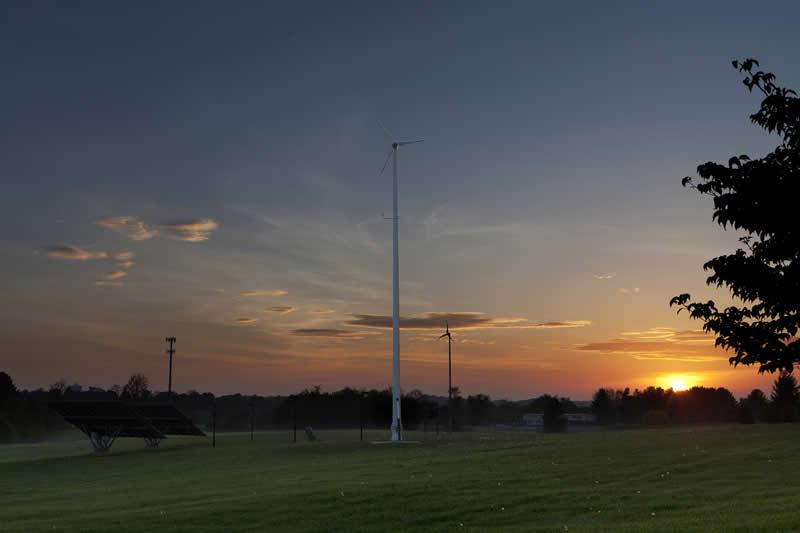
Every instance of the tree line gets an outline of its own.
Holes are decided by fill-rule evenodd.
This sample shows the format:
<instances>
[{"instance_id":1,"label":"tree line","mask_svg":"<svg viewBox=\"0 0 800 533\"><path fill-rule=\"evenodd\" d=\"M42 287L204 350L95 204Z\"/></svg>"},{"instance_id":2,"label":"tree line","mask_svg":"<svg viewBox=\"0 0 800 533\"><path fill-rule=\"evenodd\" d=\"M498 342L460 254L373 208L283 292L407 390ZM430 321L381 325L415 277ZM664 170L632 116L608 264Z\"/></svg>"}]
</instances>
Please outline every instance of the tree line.
<instances>
[{"instance_id":1,"label":"tree line","mask_svg":"<svg viewBox=\"0 0 800 533\"><path fill-rule=\"evenodd\" d=\"M106 389L92 387L85 389L68 385L65 380L56 381L47 390L19 391L7 373L0 372L0 442L35 440L69 427L59 416L48 407L49 403L64 400L120 400L136 403L141 402L172 403L198 426L209 430L214 419L217 431L247 431L251 424L258 429L275 429L310 426L314 428L384 428L391 423L391 390L345 388L338 391L324 392L317 386L286 396L266 396L237 394L221 396L193 391L178 393L155 392L150 389L147 377L142 374L133 374L125 385L114 385ZM564 424L562 413L584 411L567 398L545 395L524 401L494 400L486 394L463 395L458 387L454 387L451 408L446 397L427 395L416 389L401 397L404 427L409 430L448 431L452 409L453 426L456 431L483 426L519 425L525 412L544 413L548 429L561 430Z\"/></svg>"},{"instance_id":2,"label":"tree line","mask_svg":"<svg viewBox=\"0 0 800 533\"><path fill-rule=\"evenodd\" d=\"M730 422L753 423L768 422L772 423L793 422L800 419L800 390L796 379L792 374L783 372L779 375L774 382L769 398L759 389L752 390L747 397L737 400L731 392L724 388L694 387L685 391L650 387L640 390L601 388L593 396L591 410L600 424L637 424L652 425L694 423L711 423Z\"/></svg>"},{"instance_id":3,"label":"tree line","mask_svg":"<svg viewBox=\"0 0 800 533\"><path fill-rule=\"evenodd\" d=\"M0 442L37 440L70 427L48 405L52 402L64 400L120 400L136 403L141 402L172 403L202 429L210 429L214 418L217 431L248 431L252 423L257 430L300 428L389 428L392 398L390 389L357 389L348 387L327 393L316 386L288 396L228 395L222 396L194 391L171 394L151 391L146 375L133 374L124 386L80 389L68 386L64 380L57 381L48 388L31 391L18 390L7 373L0 371ZM454 429L458 431L474 428L521 426L525 413L542 413L544 431L564 431L567 427L565 413L593 413L599 424L657 425L662 424L738 422L788 422L800 420L800 391L793 375L785 373L778 376L769 397L757 389L737 401L731 392L724 388L695 387L686 391L650 387L640 390L601 388L594 394L591 406L579 405L567 398L545 394L535 398L520 401L496 400L485 394L463 395L456 386L453 391L452 413ZM407 430L448 431L451 411L446 397L428 395L415 390L401 396L404 426Z\"/></svg>"}]
</instances>

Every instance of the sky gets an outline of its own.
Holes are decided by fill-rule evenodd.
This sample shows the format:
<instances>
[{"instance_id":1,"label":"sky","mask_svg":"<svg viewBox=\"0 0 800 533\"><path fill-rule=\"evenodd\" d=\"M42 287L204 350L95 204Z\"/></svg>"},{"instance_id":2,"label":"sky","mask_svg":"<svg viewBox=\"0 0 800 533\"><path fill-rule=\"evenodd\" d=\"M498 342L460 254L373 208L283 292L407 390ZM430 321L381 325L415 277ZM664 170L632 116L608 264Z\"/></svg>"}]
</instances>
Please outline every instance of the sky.
<instances>
[{"instance_id":1,"label":"sky","mask_svg":"<svg viewBox=\"0 0 800 533\"><path fill-rule=\"evenodd\" d=\"M142 371L157 391L167 389L167 336L175 336L174 389L271 395L311 388L388 387L391 373L391 173L381 171L392 139L425 138L425 142L399 152L402 389L447 394L447 345L438 337L449 319L453 333L454 383L463 393L518 399L549 393L587 400L596 388L686 385L724 386L741 396L772 381L752 368L733 368L696 323L667 306L679 292L728 302L726 294L705 287L704 261L735 249L738 236L713 225L711 199L680 186L699 164L744 153L762 156L778 142L748 122L760 99L745 90L730 60L754 56L786 86L799 87L796 26L800 11L797 3L597 2L506 2L215 2L5 2L0 8L0 182L0 366L23 388L45 387L59 379L106 388Z\"/></svg>"}]
</instances>

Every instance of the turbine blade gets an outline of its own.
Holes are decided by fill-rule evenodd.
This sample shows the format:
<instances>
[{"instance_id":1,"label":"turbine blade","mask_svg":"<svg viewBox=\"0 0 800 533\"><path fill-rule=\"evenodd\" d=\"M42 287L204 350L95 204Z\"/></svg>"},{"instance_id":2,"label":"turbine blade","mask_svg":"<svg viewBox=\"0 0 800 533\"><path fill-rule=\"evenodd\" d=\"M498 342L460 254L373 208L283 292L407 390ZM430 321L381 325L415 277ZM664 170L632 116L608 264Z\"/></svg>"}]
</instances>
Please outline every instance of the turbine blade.
<instances>
[{"instance_id":1,"label":"turbine blade","mask_svg":"<svg viewBox=\"0 0 800 533\"><path fill-rule=\"evenodd\" d=\"M424 139L417 139L419 140L406 141L398 142L397 145L399 146L403 146L418 143L424 142Z\"/></svg>"},{"instance_id":2,"label":"turbine blade","mask_svg":"<svg viewBox=\"0 0 800 533\"><path fill-rule=\"evenodd\" d=\"M388 136L391 139L389 140L394 140L395 137L392 134L380 121L377 121L378 124L381 128Z\"/></svg>"},{"instance_id":3,"label":"turbine blade","mask_svg":"<svg viewBox=\"0 0 800 533\"><path fill-rule=\"evenodd\" d=\"M386 168L388 164L392 154L392 150L390 150L388 154L384 164L380 172L380 175L382 175Z\"/></svg>"}]
</instances>

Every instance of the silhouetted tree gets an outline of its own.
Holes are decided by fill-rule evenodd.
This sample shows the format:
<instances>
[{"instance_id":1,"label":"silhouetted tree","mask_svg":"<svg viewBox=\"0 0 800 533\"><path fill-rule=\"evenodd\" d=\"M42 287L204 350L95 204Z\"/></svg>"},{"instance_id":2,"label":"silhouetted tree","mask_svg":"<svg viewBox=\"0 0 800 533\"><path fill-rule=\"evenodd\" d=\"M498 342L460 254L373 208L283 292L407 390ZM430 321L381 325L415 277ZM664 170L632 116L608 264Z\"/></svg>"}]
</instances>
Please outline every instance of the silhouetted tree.
<instances>
[{"instance_id":1,"label":"silhouetted tree","mask_svg":"<svg viewBox=\"0 0 800 533\"><path fill-rule=\"evenodd\" d=\"M140 401L148 399L151 395L148 380L146 376L140 373L134 373L129 379L127 383L122 390L122 398Z\"/></svg>"},{"instance_id":2,"label":"silhouetted tree","mask_svg":"<svg viewBox=\"0 0 800 533\"><path fill-rule=\"evenodd\" d=\"M4 410L11 407L16 399L18 392L16 387L10 375L5 372L0 372L0 410Z\"/></svg>"},{"instance_id":3,"label":"silhouetted tree","mask_svg":"<svg viewBox=\"0 0 800 533\"><path fill-rule=\"evenodd\" d=\"M467 413L468 423L474 426L488 423L491 421L493 412L493 406L491 399L488 395L480 394L467 397Z\"/></svg>"},{"instance_id":4,"label":"silhouetted tree","mask_svg":"<svg viewBox=\"0 0 800 533\"><path fill-rule=\"evenodd\" d=\"M777 421L790 422L795 420L800 399L800 393L796 378L791 374L783 371L776 379L773 385L771 396L772 401L777 413Z\"/></svg>"},{"instance_id":5,"label":"silhouetted tree","mask_svg":"<svg viewBox=\"0 0 800 533\"><path fill-rule=\"evenodd\" d=\"M781 143L770 153L759 159L750 159L747 155L734 156L725 164L709 162L696 168L701 181L695 185L690 177L684 178L683 183L714 199L713 219L724 228L730 228L746 233L739 241L743 244L735 253L714 258L705 263L704 269L712 273L706 284L727 288L740 303L721 309L713 302L692 302L689 293L674 297L670 303L688 311L691 317L704 322L703 330L716 334L716 345L732 351L730 364L759 365L759 372L792 371L794 364L800 361L800 340L796 337L800 326L800 226L798 222L797 200L800 195L800 101L794 91L777 85L773 74L753 70L760 64L752 59L732 62L734 67L745 74L744 83L750 91L757 88L764 96L758 111L750 116L752 122L781 138Z\"/></svg>"},{"instance_id":6,"label":"silhouetted tree","mask_svg":"<svg viewBox=\"0 0 800 533\"><path fill-rule=\"evenodd\" d=\"M612 398L613 392L603 388L601 388L594 394L591 407L592 412L600 423L606 424L614 421L615 415L613 408L613 400Z\"/></svg>"},{"instance_id":7,"label":"silhouetted tree","mask_svg":"<svg viewBox=\"0 0 800 533\"><path fill-rule=\"evenodd\" d=\"M740 421L744 423L752 423L763 422L768 419L769 407L769 401L765 394L759 389L753 389L747 397L740 400Z\"/></svg>"},{"instance_id":8,"label":"silhouetted tree","mask_svg":"<svg viewBox=\"0 0 800 533\"><path fill-rule=\"evenodd\" d=\"M566 418L564 417L562 405L557 397L547 397L545 408L543 415L543 427L544 431L553 432L558 432L566 430Z\"/></svg>"},{"instance_id":9,"label":"silhouetted tree","mask_svg":"<svg viewBox=\"0 0 800 533\"><path fill-rule=\"evenodd\" d=\"M63 396L67 390L68 386L65 380L63 378L50 385L48 392L51 398L57 399Z\"/></svg>"}]
</instances>

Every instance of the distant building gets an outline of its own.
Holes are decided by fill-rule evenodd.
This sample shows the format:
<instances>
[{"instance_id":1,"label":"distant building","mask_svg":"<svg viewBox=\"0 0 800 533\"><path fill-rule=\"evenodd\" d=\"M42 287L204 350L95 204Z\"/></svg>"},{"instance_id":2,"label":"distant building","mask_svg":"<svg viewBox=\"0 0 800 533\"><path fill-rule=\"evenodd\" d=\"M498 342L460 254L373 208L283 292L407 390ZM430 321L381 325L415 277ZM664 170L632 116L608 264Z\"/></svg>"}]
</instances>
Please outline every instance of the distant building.
<instances>
[{"instance_id":1,"label":"distant building","mask_svg":"<svg viewBox=\"0 0 800 533\"><path fill-rule=\"evenodd\" d=\"M569 424L593 424L597 422L596 418L593 414L587 413L565 413L564 417L565 416Z\"/></svg>"},{"instance_id":2,"label":"distant building","mask_svg":"<svg viewBox=\"0 0 800 533\"><path fill-rule=\"evenodd\" d=\"M568 424L579 425L596 424L596 418L594 415L587 413L565 413L564 416L566 419ZM524 426L539 429L543 428L544 424L544 413L525 413L522 418Z\"/></svg>"},{"instance_id":3,"label":"distant building","mask_svg":"<svg viewBox=\"0 0 800 533\"><path fill-rule=\"evenodd\" d=\"M70 392L78 392L78 393L82 391L82 387L80 384L74 383L76 384L69 385L66 389Z\"/></svg>"},{"instance_id":4,"label":"distant building","mask_svg":"<svg viewBox=\"0 0 800 533\"><path fill-rule=\"evenodd\" d=\"M528 427L538 428L542 428L544 424L544 417L543 413L524 413L522 419L523 417L523 424Z\"/></svg>"}]
</instances>

